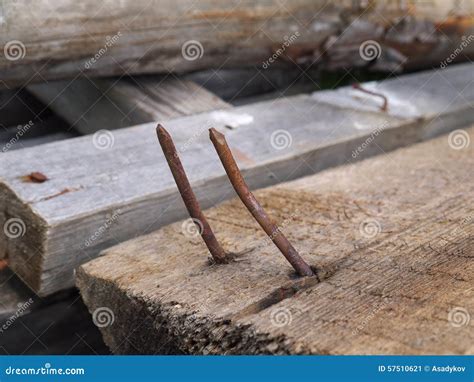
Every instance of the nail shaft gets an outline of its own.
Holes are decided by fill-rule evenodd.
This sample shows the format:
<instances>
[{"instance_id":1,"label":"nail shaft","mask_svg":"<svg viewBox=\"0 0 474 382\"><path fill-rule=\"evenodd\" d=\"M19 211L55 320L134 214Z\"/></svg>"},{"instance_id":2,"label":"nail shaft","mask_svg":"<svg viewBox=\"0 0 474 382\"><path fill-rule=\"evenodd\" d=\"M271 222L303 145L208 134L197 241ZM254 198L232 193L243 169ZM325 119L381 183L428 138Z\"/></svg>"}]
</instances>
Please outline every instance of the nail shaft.
<instances>
[{"instance_id":1,"label":"nail shaft","mask_svg":"<svg viewBox=\"0 0 474 382\"><path fill-rule=\"evenodd\" d=\"M226 263L226 255L216 238L202 211L190 184L177 152L176 148L169 133L165 130L163 126L157 125L157 136L179 191L190 216L198 227L201 236L212 256L217 263Z\"/></svg>"},{"instance_id":2,"label":"nail shaft","mask_svg":"<svg viewBox=\"0 0 474 382\"><path fill-rule=\"evenodd\" d=\"M300 276L313 276L313 272L309 266L302 258L276 225L272 221L249 189L240 171L223 134L212 128L210 130L210 138L213 143L230 181L241 200L269 237L279 249Z\"/></svg>"},{"instance_id":3,"label":"nail shaft","mask_svg":"<svg viewBox=\"0 0 474 382\"><path fill-rule=\"evenodd\" d=\"M380 93L376 92L363 88L361 84L357 83L354 83L352 86L353 88L368 94L382 98L383 102L383 105L380 107L381 111L385 111L384 112L388 110L388 100L386 96Z\"/></svg>"}]
</instances>

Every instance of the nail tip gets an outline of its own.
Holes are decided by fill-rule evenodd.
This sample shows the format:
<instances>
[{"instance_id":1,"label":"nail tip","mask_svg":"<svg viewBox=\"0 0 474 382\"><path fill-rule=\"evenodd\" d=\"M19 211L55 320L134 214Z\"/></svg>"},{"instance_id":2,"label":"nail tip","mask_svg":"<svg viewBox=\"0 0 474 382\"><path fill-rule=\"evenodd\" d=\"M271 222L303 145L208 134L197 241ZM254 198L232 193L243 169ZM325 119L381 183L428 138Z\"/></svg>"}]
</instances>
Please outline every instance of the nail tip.
<instances>
[{"instance_id":1,"label":"nail tip","mask_svg":"<svg viewBox=\"0 0 474 382\"><path fill-rule=\"evenodd\" d=\"M223 134L216 129L214 128L210 128L209 131L211 140L213 138L220 141L225 138L224 134Z\"/></svg>"},{"instance_id":2,"label":"nail tip","mask_svg":"<svg viewBox=\"0 0 474 382\"><path fill-rule=\"evenodd\" d=\"M156 132L158 136L158 138L169 138L170 136L170 135L166 129L160 124L158 124L156 128Z\"/></svg>"}]
</instances>

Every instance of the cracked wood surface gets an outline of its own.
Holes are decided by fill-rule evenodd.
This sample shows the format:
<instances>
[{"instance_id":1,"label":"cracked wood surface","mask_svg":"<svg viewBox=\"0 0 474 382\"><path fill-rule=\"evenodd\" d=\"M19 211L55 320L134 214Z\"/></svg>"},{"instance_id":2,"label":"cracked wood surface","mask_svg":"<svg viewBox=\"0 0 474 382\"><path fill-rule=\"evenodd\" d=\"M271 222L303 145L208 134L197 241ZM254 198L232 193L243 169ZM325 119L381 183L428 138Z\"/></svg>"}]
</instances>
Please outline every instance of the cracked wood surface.
<instances>
[{"instance_id":1,"label":"cracked wood surface","mask_svg":"<svg viewBox=\"0 0 474 382\"><path fill-rule=\"evenodd\" d=\"M236 198L204 212L226 250L237 254L234 262L224 265L210 265L206 248L199 238L190 236L179 222L104 251L102 256L80 267L77 273L77 284L90 311L105 307L113 311L115 322L101 329L106 343L114 353L190 353L194 354L249 353L390 354L473 354L474 332L468 315L474 313L473 213L474 184L472 180L474 127L469 127L461 133L468 144L457 150L452 148L453 137L444 136L387 154L258 191L256 196L306 260L317 270L317 277L298 279L277 249L267 241L256 223Z\"/></svg>"},{"instance_id":2,"label":"cracked wood surface","mask_svg":"<svg viewBox=\"0 0 474 382\"><path fill-rule=\"evenodd\" d=\"M250 186L258 188L308 175L329 167L361 159L432 137L474 121L474 94L472 86L466 86L466 78L472 78L473 65L458 65L442 71L418 73L375 84L378 92L387 92L389 107L387 114L377 108L378 98L340 91L341 105L326 92L326 98L318 99L317 94L297 96L170 120L163 124L173 137L201 205L206 209L234 195L208 137L207 128L214 127L224 133ZM117 130L104 137L107 149L101 149L91 136L78 138L2 155L0 180L0 222L2 227L8 219L21 219L26 227L22 236L14 239L0 234L0 257L9 257L10 266L37 294L46 295L73 286L73 268L99 255L99 251L123 241L148 233L187 215L156 138L154 123ZM43 183L24 183L24 176L35 171L43 173L49 180ZM404 116L400 112L404 107L411 112ZM355 101L346 105L347 99L352 97Z\"/></svg>"}]
</instances>

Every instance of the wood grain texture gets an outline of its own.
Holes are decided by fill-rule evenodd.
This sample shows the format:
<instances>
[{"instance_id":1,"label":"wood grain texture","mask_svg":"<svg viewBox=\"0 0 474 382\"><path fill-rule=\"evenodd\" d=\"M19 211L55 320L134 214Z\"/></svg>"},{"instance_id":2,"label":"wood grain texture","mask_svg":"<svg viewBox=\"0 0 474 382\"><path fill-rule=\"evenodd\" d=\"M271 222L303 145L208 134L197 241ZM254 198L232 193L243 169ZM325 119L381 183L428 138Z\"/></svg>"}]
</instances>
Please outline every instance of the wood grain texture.
<instances>
[{"instance_id":1,"label":"wood grain texture","mask_svg":"<svg viewBox=\"0 0 474 382\"><path fill-rule=\"evenodd\" d=\"M256 195L283 231L309 263L317 270L317 277L298 279L277 249L267 241L256 223L237 199L229 201L204 212L226 250L238 254L234 262L226 265L210 265L206 248L199 238L186 235L180 222L106 250L102 256L80 267L77 273L77 284L90 311L106 306L114 312L115 323L101 329L106 343L114 353L264 354L473 354L474 331L469 316L474 310L473 288L474 274L474 231L472 227L474 187L472 180L474 127L463 129L463 136L471 143L455 150L448 135L424 143L287 183L257 191Z\"/></svg>"},{"instance_id":2,"label":"wood grain texture","mask_svg":"<svg viewBox=\"0 0 474 382\"><path fill-rule=\"evenodd\" d=\"M9 87L26 85L32 82L81 76L106 76L143 73L161 73L192 71L207 68L260 66L282 47L292 34L298 32L298 37L278 60L280 64L294 65L313 64L334 69L360 67L392 71L407 67L436 67L463 43L462 36L472 35L472 7L453 0L445 1L449 6L429 2L381 0L367 2L340 0L232 0L220 1L166 0L104 1L84 0L79 3L73 0L36 0L34 9L28 1L4 0L0 6L0 46L9 48L9 57L0 54L0 85ZM359 52L360 44L368 40L377 40L382 47L376 59L363 60ZM203 52L186 59L182 52L185 43L192 40L200 42ZM472 44L466 44L461 54L456 54L456 60L466 60L474 54Z\"/></svg>"},{"instance_id":3,"label":"wood grain texture","mask_svg":"<svg viewBox=\"0 0 474 382\"><path fill-rule=\"evenodd\" d=\"M0 255L8 256L11 268L37 292L46 295L73 285L73 268L98 255L99 251L118 243L154 230L187 215L156 139L154 123L100 134L96 137L84 137L3 155L0 176L0 224L12 219L22 219L25 227L22 237L10 238L0 235ZM258 188L312 174L326 168L371 156L432 137L474 120L474 91L465 82L465 78L472 75L473 66L464 65L437 72L428 72L407 76L411 80L395 79L379 86L390 90L388 103L403 102L406 107L419 111L407 116L399 115L389 107L388 113L365 111L359 106L342 107L318 101L311 96L298 96L171 120L164 125L172 135L202 207L209 207L231 197L233 193L207 135L207 129L212 126L224 132L251 188ZM50 180L40 184L25 183L21 177L33 171L43 172ZM436 93L427 84L444 84ZM447 85L457 90L458 96L444 90ZM402 91L395 88L398 81L406 81ZM427 105L430 99L439 114L435 114Z\"/></svg>"},{"instance_id":4,"label":"wood grain texture","mask_svg":"<svg viewBox=\"0 0 474 382\"><path fill-rule=\"evenodd\" d=\"M82 73L89 75L111 75L196 70L200 69L259 64L268 58L275 43L283 44L284 37L299 29L302 41L318 44L330 33L335 33L341 22L336 15L341 12L323 1L303 0L283 2L276 0L240 1L234 0L224 1L208 0L196 2L191 0L142 0L120 2L108 0L99 3L89 0L78 3L72 0L62 0L52 3L47 0L36 2L34 11L28 3L9 0L2 3L1 14L1 46L12 40L20 40L26 48L23 59L11 61L0 55L0 76L5 84L11 86L44 79L74 77ZM203 54L186 59L182 52L183 44L193 40L199 42L203 48ZM312 19L318 11L321 21ZM316 35L313 30L313 25L320 27Z\"/></svg>"},{"instance_id":5,"label":"wood grain texture","mask_svg":"<svg viewBox=\"0 0 474 382\"><path fill-rule=\"evenodd\" d=\"M107 79L97 79L77 78L71 81L57 81L31 85L26 88L57 114L66 120L70 125L83 134L90 134L102 129L111 130L159 120L161 121L182 116L195 114L216 109L223 109L231 106L219 98L193 82L176 78L167 79L163 77L153 76L144 76L133 78Z\"/></svg>"}]
</instances>

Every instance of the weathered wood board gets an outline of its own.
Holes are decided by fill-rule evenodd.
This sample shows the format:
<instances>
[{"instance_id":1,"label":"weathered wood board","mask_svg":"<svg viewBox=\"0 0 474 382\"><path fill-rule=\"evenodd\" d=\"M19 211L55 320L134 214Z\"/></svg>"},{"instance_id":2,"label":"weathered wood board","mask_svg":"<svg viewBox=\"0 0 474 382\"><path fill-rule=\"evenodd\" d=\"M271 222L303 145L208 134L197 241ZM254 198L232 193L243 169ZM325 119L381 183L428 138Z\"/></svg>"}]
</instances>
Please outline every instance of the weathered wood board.
<instances>
[{"instance_id":1,"label":"weathered wood board","mask_svg":"<svg viewBox=\"0 0 474 382\"><path fill-rule=\"evenodd\" d=\"M26 88L57 114L64 118L70 125L83 134L90 134L102 129L110 130L137 125L143 123L174 118L217 109L224 109L231 106L219 98L193 82L176 78L168 78L153 76L114 79L99 79L77 78L73 80L57 81L30 85Z\"/></svg>"},{"instance_id":2,"label":"weathered wood board","mask_svg":"<svg viewBox=\"0 0 474 382\"><path fill-rule=\"evenodd\" d=\"M265 353L280 354L473 354L474 332L471 317L474 311L474 231L472 222L474 190L472 171L474 164L474 127L467 127L452 134L383 155L261 190L254 193L281 229L317 273L316 277L298 278L275 246L266 239L262 231L238 199L226 202L204 212L225 250L236 254L235 261L225 265L210 265L207 249L198 236L192 236L177 222L152 233L105 250L102 256L80 267L77 272L77 283L90 312L108 309L110 320L101 330L106 343L114 353L257 354Z\"/></svg>"},{"instance_id":3,"label":"weathered wood board","mask_svg":"<svg viewBox=\"0 0 474 382\"><path fill-rule=\"evenodd\" d=\"M33 8L28 1L4 0L0 6L0 46L6 54L0 55L0 86L23 86L35 81L69 78L80 76L107 76L144 73L193 71L206 68L239 67L250 65L262 66L275 55L274 61L300 65L314 64L331 68L367 67L391 71L404 67L425 67L438 66L456 50L462 48L454 60L466 60L473 55L473 44L464 44L461 38L472 35L472 3L447 0L442 4L430 2L386 0L366 1L291 0L220 0L164 0L106 1L84 0L79 3L74 0L37 0ZM377 49L364 58L358 52L365 41L377 41Z\"/></svg>"},{"instance_id":4,"label":"weathered wood board","mask_svg":"<svg viewBox=\"0 0 474 382\"><path fill-rule=\"evenodd\" d=\"M100 332L88 315L87 310L79 296L77 290L67 290L46 298L41 298L32 293L11 271L0 266L0 355L17 354L109 354L108 350L101 339Z\"/></svg>"},{"instance_id":5,"label":"weathered wood board","mask_svg":"<svg viewBox=\"0 0 474 382\"><path fill-rule=\"evenodd\" d=\"M301 32L301 41L319 43L331 33L335 33L341 21L337 16L341 10L330 7L323 1L303 0L282 3L278 0L224 1L207 0L198 2L187 0L138 0L130 2L103 1L99 3L89 0L78 3L72 0L58 0L53 3L47 0L36 1L34 11L27 2L7 1L1 6L0 46L4 46L10 41L19 41L19 58L14 61L0 55L0 78L9 86L28 83L34 80L74 77L82 73L89 75L112 75L195 70L213 67L260 64L271 55L273 43L283 44L285 36L297 31ZM312 20L316 12L320 12L321 22ZM318 33L314 34L313 25L319 26Z\"/></svg>"},{"instance_id":6,"label":"weathered wood board","mask_svg":"<svg viewBox=\"0 0 474 382\"><path fill-rule=\"evenodd\" d=\"M0 236L0 256L8 256L10 267L40 295L46 295L73 285L73 268L93 258L103 249L136 236L142 235L187 215L156 139L154 123L112 132L103 132L93 137L84 137L3 155L0 176L0 224L16 222L20 229L16 237ZM474 121L474 89L466 85L466 78L472 78L474 66L463 65L436 72L428 72L407 76L410 80L394 79L379 86L379 90L389 89L389 106L394 99L400 107L405 106L413 112L405 117L390 107L388 113L361 110L361 106L340 107L317 101L313 96L298 96L171 120L164 125L171 132L202 207L209 207L234 195L208 137L207 129L212 126L224 132L251 187L258 188L304 176L355 159L360 159L435 136ZM22 177L33 171L40 171L50 179L43 183L25 183ZM400 81L406 82L401 91L395 85ZM428 108L430 99L434 108Z\"/></svg>"}]
</instances>

